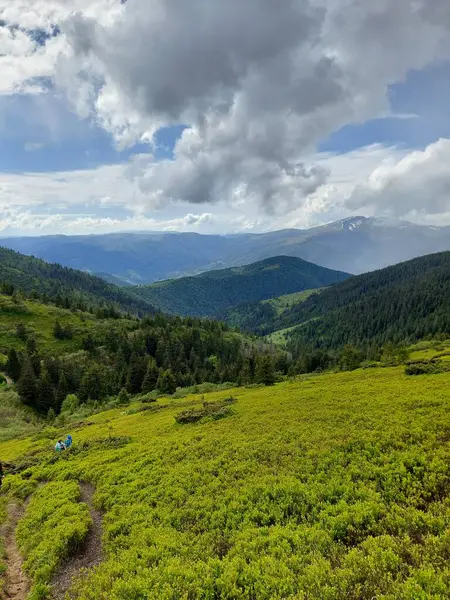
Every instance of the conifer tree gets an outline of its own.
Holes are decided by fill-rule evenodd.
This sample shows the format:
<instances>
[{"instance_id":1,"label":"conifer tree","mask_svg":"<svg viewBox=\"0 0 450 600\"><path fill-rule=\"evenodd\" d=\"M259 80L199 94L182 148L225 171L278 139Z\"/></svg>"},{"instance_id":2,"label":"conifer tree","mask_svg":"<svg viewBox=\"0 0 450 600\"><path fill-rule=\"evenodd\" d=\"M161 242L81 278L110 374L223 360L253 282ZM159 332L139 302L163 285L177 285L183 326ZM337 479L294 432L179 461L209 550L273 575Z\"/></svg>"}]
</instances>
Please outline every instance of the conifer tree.
<instances>
[{"instance_id":1,"label":"conifer tree","mask_svg":"<svg viewBox=\"0 0 450 600\"><path fill-rule=\"evenodd\" d=\"M20 375L17 384L17 391L23 403L29 406L36 408L37 398L38 381L31 362L30 357L26 355L23 362Z\"/></svg>"},{"instance_id":2,"label":"conifer tree","mask_svg":"<svg viewBox=\"0 0 450 600\"><path fill-rule=\"evenodd\" d=\"M258 356L256 363L256 368L255 377L257 382L263 384L267 386L275 384L276 379L276 375L273 361L272 356L268 354Z\"/></svg>"},{"instance_id":3,"label":"conifer tree","mask_svg":"<svg viewBox=\"0 0 450 600\"><path fill-rule=\"evenodd\" d=\"M68 388L67 381L65 377L64 372L62 372L56 389L55 400L55 408L58 413L61 409L62 405L68 393Z\"/></svg>"},{"instance_id":4,"label":"conifer tree","mask_svg":"<svg viewBox=\"0 0 450 600\"><path fill-rule=\"evenodd\" d=\"M148 361L146 373L142 385L142 392L147 393L151 392L156 389L159 375L159 371L155 359L151 356Z\"/></svg>"},{"instance_id":5,"label":"conifer tree","mask_svg":"<svg viewBox=\"0 0 450 600\"><path fill-rule=\"evenodd\" d=\"M50 408L54 408L55 400L55 396L54 389L52 385L50 376L47 369L44 367L41 372L37 385L37 397L36 408L39 412L43 413L47 413Z\"/></svg>"},{"instance_id":6,"label":"conifer tree","mask_svg":"<svg viewBox=\"0 0 450 600\"><path fill-rule=\"evenodd\" d=\"M17 353L15 349L10 349L8 352L8 360L5 369L6 373L16 382L20 376L21 368Z\"/></svg>"},{"instance_id":7,"label":"conifer tree","mask_svg":"<svg viewBox=\"0 0 450 600\"><path fill-rule=\"evenodd\" d=\"M161 393L171 395L175 392L177 387L176 380L171 370L169 368L168 370L161 372L158 378L157 384L157 388Z\"/></svg>"}]
</instances>

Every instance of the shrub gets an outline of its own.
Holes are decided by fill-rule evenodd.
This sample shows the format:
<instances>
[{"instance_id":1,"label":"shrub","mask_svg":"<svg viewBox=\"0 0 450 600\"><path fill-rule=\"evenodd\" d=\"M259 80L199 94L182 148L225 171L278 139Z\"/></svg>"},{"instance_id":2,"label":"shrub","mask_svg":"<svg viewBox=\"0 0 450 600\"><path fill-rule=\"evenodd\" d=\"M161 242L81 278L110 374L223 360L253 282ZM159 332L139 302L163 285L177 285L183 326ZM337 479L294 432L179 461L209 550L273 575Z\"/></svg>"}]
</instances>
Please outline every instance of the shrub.
<instances>
[{"instance_id":1,"label":"shrub","mask_svg":"<svg viewBox=\"0 0 450 600\"><path fill-rule=\"evenodd\" d=\"M431 361L421 361L413 363L406 365L405 370L405 375L413 375L436 374L444 372L449 368L441 361L437 361L433 360Z\"/></svg>"},{"instance_id":2,"label":"shrub","mask_svg":"<svg viewBox=\"0 0 450 600\"><path fill-rule=\"evenodd\" d=\"M16 532L19 546L26 560L24 566L36 584L47 584L59 565L65 559L76 552L82 545L91 525L91 520L87 505L79 502L80 492L78 484L73 482L52 482L37 490L26 510L24 518L20 521Z\"/></svg>"},{"instance_id":3,"label":"shrub","mask_svg":"<svg viewBox=\"0 0 450 600\"><path fill-rule=\"evenodd\" d=\"M175 419L178 423L183 424L195 423L209 417L213 420L216 420L224 418L233 414L230 405L238 401L234 398L230 397L220 401L208 403L209 402L204 402L202 408L193 409L184 411L175 416Z\"/></svg>"}]
</instances>

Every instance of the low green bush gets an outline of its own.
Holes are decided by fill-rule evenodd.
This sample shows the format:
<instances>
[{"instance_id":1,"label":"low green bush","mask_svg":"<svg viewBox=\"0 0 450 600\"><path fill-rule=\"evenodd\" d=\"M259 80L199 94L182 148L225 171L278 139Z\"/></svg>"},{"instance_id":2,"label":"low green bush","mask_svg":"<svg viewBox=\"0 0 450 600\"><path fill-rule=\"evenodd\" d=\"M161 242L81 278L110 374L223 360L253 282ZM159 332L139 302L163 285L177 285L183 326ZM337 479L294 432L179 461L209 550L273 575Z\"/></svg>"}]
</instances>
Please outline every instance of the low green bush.
<instances>
[{"instance_id":1,"label":"low green bush","mask_svg":"<svg viewBox=\"0 0 450 600\"><path fill-rule=\"evenodd\" d=\"M31 577L34 583L43 585L47 584L58 567L64 560L78 551L82 545L91 525L91 519L87 505L80 502L80 490L77 482L51 482L38 489L31 499L24 516L19 523L16 532L18 543L22 553L25 558L24 567Z\"/></svg>"},{"instance_id":2,"label":"low green bush","mask_svg":"<svg viewBox=\"0 0 450 600\"><path fill-rule=\"evenodd\" d=\"M184 411L175 416L175 420L180 424L196 423L208 417L214 420L218 420L231 415L232 411L230 405L235 403L237 400L230 396L230 397L220 401L214 402L204 402L202 408L196 408Z\"/></svg>"}]
</instances>

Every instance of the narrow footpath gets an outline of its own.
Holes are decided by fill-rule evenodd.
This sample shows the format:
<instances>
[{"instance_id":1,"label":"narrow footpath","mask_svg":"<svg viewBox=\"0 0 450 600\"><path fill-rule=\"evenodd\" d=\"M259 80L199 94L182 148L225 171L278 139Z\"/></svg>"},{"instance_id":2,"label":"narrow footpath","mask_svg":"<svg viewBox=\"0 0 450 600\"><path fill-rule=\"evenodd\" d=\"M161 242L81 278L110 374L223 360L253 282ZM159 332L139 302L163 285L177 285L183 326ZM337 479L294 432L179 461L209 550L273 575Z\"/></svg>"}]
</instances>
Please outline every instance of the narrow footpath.
<instances>
[{"instance_id":1,"label":"narrow footpath","mask_svg":"<svg viewBox=\"0 0 450 600\"><path fill-rule=\"evenodd\" d=\"M5 578L5 594L4 596L6 600L26 600L29 589L29 581L23 569L23 560L18 548L15 535L15 530L18 522L23 514L23 508L16 504L10 504L8 507L8 519L2 531L5 542L6 562L7 568Z\"/></svg>"}]
</instances>

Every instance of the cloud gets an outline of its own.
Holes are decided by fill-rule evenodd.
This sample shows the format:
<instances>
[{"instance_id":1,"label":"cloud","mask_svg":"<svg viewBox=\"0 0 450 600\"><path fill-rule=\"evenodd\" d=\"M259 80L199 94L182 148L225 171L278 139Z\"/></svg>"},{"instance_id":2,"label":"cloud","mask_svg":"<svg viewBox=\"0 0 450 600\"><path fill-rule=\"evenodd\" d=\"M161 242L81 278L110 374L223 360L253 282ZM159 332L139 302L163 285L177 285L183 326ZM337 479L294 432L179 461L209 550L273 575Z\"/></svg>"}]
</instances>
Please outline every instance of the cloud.
<instances>
[{"instance_id":1,"label":"cloud","mask_svg":"<svg viewBox=\"0 0 450 600\"><path fill-rule=\"evenodd\" d=\"M36 142L25 142L24 147L25 151L30 152L32 152L40 150L45 147L45 144Z\"/></svg>"},{"instance_id":2,"label":"cloud","mask_svg":"<svg viewBox=\"0 0 450 600\"><path fill-rule=\"evenodd\" d=\"M450 57L450 13L447 0L380 0L374 4L363 0L247 0L241 3L218 0L129 0L125 4L115 0L0 0L0 40L7 51L0 58L0 93L53 91L62 95L80 118L91 120L111 134L120 148L142 141L153 142L160 127L187 125L174 149L173 160L156 161L150 154L134 157L127 165L41 177L29 173L20 180L0 178L1 203L17 207L27 199L31 207L69 205L82 198L87 206L126 206L136 215L172 213L160 223L211 214L214 220L197 224L201 227L216 227L225 222L231 227L262 228L293 223L299 226L356 208L371 211L378 205L363 188L364 182L377 167L373 160L391 156L394 165L407 158L397 149L372 148L342 159L316 154L317 145L340 127L389 114L388 86L400 81L411 71ZM341 182L337 174L341 167L346 173ZM434 154L429 163L440 158Z\"/></svg>"},{"instance_id":3,"label":"cloud","mask_svg":"<svg viewBox=\"0 0 450 600\"><path fill-rule=\"evenodd\" d=\"M435 60L450 56L446 1L434 0L432 10L426 0L381 0L373 5L363 0L288 0L278 3L268 0L249 0L241 2L167 0L131 0L124 5L121 17L106 24L81 13L69 17L61 27L72 49L59 59L56 80L81 116L92 116L124 146L138 139L150 139L161 126L184 123L190 125L175 147L174 162L154 165L143 174L141 184L154 205L173 202L210 203L225 199L232 204L257 200L271 215L294 211L326 182L327 173L307 159L319 142L341 126L385 114L389 108L387 86L404 78L411 68L421 68Z\"/></svg>"},{"instance_id":4,"label":"cloud","mask_svg":"<svg viewBox=\"0 0 450 600\"><path fill-rule=\"evenodd\" d=\"M246 198L243 202L223 200L209 205L207 211L192 211L192 204L187 201L162 204L151 212L146 207L154 203L157 192L152 186L149 192L146 188L145 172L161 166L146 155L134 157L126 164L104 166L89 170L34 174L0 173L0 230L3 234L32 233L99 233L107 231L142 230L149 229L158 230L195 231L206 233L234 233L246 231L258 232L289 227L306 228L357 214L368 216L384 215L437 225L450 224L449 179L446 167L450 156L450 140L442 140L423 152L411 152L403 149L374 145L341 155L322 153L311 156L311 162L329 174L325 183L307 195L297 208L287 214L269 214L261 210L258 198ZM154 175L148 177L154 186Z\"/></svg>"},{"instance_id":5,"label":"cloud","mask_svg":"<svg viewBox=\"0 0 450 600\"><path fill-rule=\"evenodd\" d=\"M375 214L384 214L399 217L417 219L421 217L435 218L439 222L439 216L448 216L450 212L450 172L448 168L450 157L450 139L441 139L435 143L428 146L425 150L412 152L397 161L377 167L364 182L356 186L346 203L347 207L351 210L367 209Z\"/></svg>"}]
</instances>

